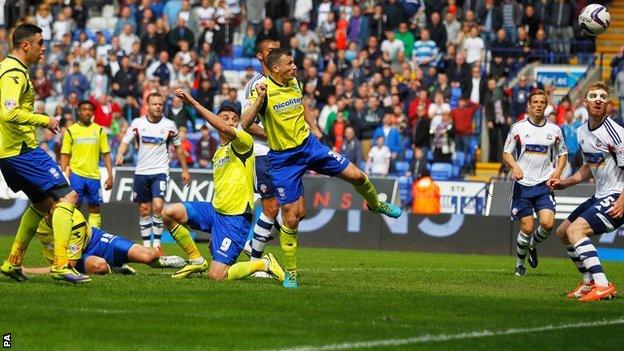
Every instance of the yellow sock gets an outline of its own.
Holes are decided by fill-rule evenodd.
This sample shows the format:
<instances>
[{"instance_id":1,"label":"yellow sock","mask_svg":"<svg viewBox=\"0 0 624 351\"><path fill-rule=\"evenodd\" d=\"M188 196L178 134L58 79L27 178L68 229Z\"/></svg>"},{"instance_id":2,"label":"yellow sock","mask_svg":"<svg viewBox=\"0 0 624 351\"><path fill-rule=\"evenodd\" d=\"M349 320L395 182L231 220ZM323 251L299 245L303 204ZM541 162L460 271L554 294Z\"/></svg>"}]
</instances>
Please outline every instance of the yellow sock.
<instances>
[{"instance_id":1,"label":"yellow sock","mask_svg":"<svg viewBox=\"0 0 624 351\"><path fill-rule=\"evenodd\" d=\"M59 269L67 266L69 262L67 256L67 251L71 233L73 213L75 209L75 205L70 203L58 203L53 212L52 219L52 227L54 235L54 266Z\"/></svg>"},{"instance_id":2,"label":"yellow sock","mask_svg":"<svg viewBox=\"0 0 624 351\"><path fill-rule=\"evenodd\" d=\"M379 200L377 196L377 192L372 183L367 176L364 184L358 186L354 186L354 188L365 200L368 204L371 209L376 209L379 205Z\"/></svg>"},{"instance_id":3,"label":"yellow sock","mask_svg":"<svg viewBox=\"0 0 624 351\"><path fill-rule=\"evenodd\" d=\"M240 279L250 275L255 272L265 270L266 268L266 260L260 258L260 260L241 262L236 263L229 267L227 274L227 279L229 280Z\"/></svg>"},{"instance_id":4,"label":"yellow sock","mask_svg":"<svg viewBox=\"0 0 624 351\"><path fill-rule=\"evenodd\" d=\"M189 230L185 226L178 224L171 230L171 234L174 239L179 246L185 251L188 256L189 260L193 260L202 257L200 252L192 238Z\"/></svg>"},{"instance_id":5,"label":"yellow sock","mask_svg":"<svg viewBox=\"0 0 624 351\"><path fill-rule=\"evenodd\" d=\"M10 255L8 261L14 266L21 266L23 255L36 231L39 223L43 216L31 206L29 206L22 216L20 222L16 235L13 242Z\"/></svg>"},{"instance_id":6,"label":"yellow sock","mask_svg":"<svg viewBox=\"0 0 624 351\"><path fill-rule=\"evenodd\" d=\"M295 271L297 268L296 258L297 242L297 229L288 228L284 225L282 225L279 232L280 244L284 255L285 269L288 271Z\"/></svg>"},{"instance_id":7,"label":"yellow sock","mask_svg":"<svg viewBox=\"0 0 624 351\"><path fill-rule=\"evenodd\" d=\"M101 214L99 213L90 213L89 215L88 222L91 227L101 228Z\"/></svg>"}]
</instances>

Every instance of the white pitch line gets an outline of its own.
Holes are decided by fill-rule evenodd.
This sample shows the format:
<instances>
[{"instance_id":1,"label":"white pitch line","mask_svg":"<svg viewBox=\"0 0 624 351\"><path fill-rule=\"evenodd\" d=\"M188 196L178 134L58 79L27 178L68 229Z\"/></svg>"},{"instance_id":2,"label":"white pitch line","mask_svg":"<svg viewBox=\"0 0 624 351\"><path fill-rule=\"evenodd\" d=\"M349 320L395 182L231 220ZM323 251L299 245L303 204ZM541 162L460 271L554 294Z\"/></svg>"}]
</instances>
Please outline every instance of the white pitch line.
<instances>
[{"instance_id":1,"label":"white pitch line","mask_svg":"<svg viewBox=\"0 0 624 351\"><path fill-rule=\"evenodd\" d=\"M525 328L514 328L496 331L485 330L453 334L444 334L432 335L428 334L420 336L398 339L387 339L358 342L351 342L332 344L317 346L303 346L288 348L275 349L272 351L325 351L357 349L373 348L408 345L433 342L443 342L447 341L509 335L570 329L589 327L607 326L624 324L624 316L616 319L555 325L548 325L539 327Z\"/></svg>"},{"instance_id":2,"label":"white pitch line","mask_svg":"<svg viewBox=\"0 0 624 351\"><path fill-rule=\"evenodd\" d=\"M413 271L436 272L440 271L449 272L496 272L494 273L503 272L509 272L509 269L470 269L460 268L456 269L440 268L414 267L385 267L387 268L379 267L343 267L341 268L306 268L298 270L304 272L325 272L332 271L330 272L355 271L369 271L374 272L381 271L379 272L392 271Z\"/></svg>"}]
</instances>

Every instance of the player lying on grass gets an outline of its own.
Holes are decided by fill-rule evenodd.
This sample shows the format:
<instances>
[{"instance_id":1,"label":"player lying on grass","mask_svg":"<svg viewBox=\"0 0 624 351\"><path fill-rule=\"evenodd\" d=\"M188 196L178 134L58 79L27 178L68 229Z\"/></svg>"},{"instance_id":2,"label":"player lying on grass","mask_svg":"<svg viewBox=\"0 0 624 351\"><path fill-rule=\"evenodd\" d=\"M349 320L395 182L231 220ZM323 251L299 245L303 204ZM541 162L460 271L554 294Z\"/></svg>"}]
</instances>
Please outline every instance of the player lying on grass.
<instances>
[{"instance_id":1,"label":"player lying on grass","mask_svg":"<svg viewBox=\"0 0 624 351\"><path fill-rule=\"evenodd\" d=\"M265 271L282 283L285 274L272 254L265 255L261 260L235 263L244 247L253 219L254 199L254 191L253 187L255 158L253 154L253 138L246 132L237 128L240 118L232 107L225 106L221 107L217 116L203 107L187 92L177 88L173 93L190 105L211 125L219 132L221 144L213 156L214 178L214 196L211 202L189 202L173 204L163 210L163 221L174 239L187 254L189 259L189 264L174 274L173 278L184 278L193 273L200 273L208 270L208 276L215 280L230 280L243 278L259 271ZM212 233L210 248L212 259L210 263L202 256L190 235L187 225L192 229Z\"/></svg>"},{"instance_id":2,"label":"player lying on grass","mask_svg":"<svg viewBox=\"0 0 624 351\"><path fill-rule=\"evenodd\" d=\"M95 227L90 227L81 211L74 211L72 222L72 230L68 250L69 264L81 273L105 275L112 270L122 274L136 274L135 270L125 263L132 262L148 264L154 267L163 268L167 267L174 268L182 267L185 262L180 256L161 256L156 249L144 247L121 236L113 235ZM35 235L43 245L43 255L47 263L51 265L54 259L54 237L50 219L46 216L40 222ZM50 267L41 267L37 268L23 268L23 273L38 274L49 273Z\"/></svg>"},{"instance_id":3,"label":"player lying on grass","mask_svg":"<svg viewBox=\"0 0 624 351\"><path fill-rule=\"evenodd\" d=\"M606 110L608 104L609 90L604 82L594 82L587 87L584 103L587 107L589 118L577 131L577 138L582 152L583 166L572 176L564 180L550 179L547 185L552 189L565 189L594 177L596 190L594 196L578 206L559 226L556 233L567 250L569 256L584 278L575 290L568 293L567 298L577 298L581 301L594 301L613 298L616 294L616 287L608 281L595 248L589 237L610 232L624 225L624 129L608 116Z\"/></svg>"}]
</instances>

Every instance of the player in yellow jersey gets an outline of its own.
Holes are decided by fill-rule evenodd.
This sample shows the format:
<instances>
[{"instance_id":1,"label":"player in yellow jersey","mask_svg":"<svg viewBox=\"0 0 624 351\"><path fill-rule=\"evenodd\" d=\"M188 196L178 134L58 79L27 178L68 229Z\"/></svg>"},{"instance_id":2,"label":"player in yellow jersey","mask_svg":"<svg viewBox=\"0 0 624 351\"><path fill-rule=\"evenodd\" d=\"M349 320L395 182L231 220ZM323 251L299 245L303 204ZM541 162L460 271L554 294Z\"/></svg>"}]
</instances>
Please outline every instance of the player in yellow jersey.
<instances>
[{"instance_id":1,"label":"player in yellow jersey","mask_svg":"<svg viewBox=\"0 0 624 351\"><path fill-rule=\"evenodd\" d=\"M110 234L98 228L89 226L83 215L80 211L74 211L72 222L72 234L70 240L68 252L68 258L71 265L81 272L92 274L104 275L113 271L123 274L135 274L136 270L125 264L131 262L147 264L158 268L169 267L173 268L182 266L185 261L179 256L161 256L158 250L144 247L121 236ZM40 221L35 235L43 245L43 257L49 263L53 262L54 255L54 247L53 230L49 218L46 217ZM24 272L34 274L44 273L50 269L43 267L39 268L24 268Z\"/></svg>"},{"instance_id":2,"label":"player in yellow jersey","mask_svg":"<svg viewBox=\"0 0 624 351\"><path fill-rule=\"evenodd\" d=\"M213 158L214 176L214 194L212 202L187 202L170 205L163 210L163 221L174 239L187 254L189 259L189 264L174 274L173 278L184 278L193 273L200 273L208 270L208 276L215 280L229 280L242 278L258 271L265 271L281 282L284 278L284 272L271 253L264 256L261 260L236 263L238 257L243 250L253 217L254 201L254 171L253 138L246 132L236 128L239 123L239 118L234 109L228 106L221 106L217 116L203 107L185 91L176 88L174 94L195 108L200 115L219 132L221 143ZM210 247L212 259L210 264L201 254L192 239L187 225L192 229L212 233Z\"/></svg>"},{"instance_id":3,"label":"player in yellow jersey","mask_svg":"<svg viewBox=\"0 0 624 351\"><path fill-rule=\"evenodd\" d=\"M22 258L42 217L50 214L55 235L54 265L49 272L54 279L79 283L91 281L89 277L78 272L69 265L67 253L71 230L71 222L78 196L70 187L59 167L49 155L39 147L35 137L35 129L42 126L57 133L60 122L54 118L32 112L35 99L35 91L28 74L29 66L38 63L46 52L42 36L42 29L35 25L26 23L15 27L12 38L12 52L0 64L0 168L8 185L14 192L23 191L32 203L22 216L9 257L0 268L0 272L18 281L23 281L28 278L21 271Z\"/></svg>"},{"instance_id":4,"label":"player in yellow jersey","mask_svg":"<svg viewBox=\"0 0 624 351\"><path fill-rule=\"evenodd\" d=\"M104 186L106 190L110 190L113 184L112 161L107 135L102 127L92 122L94 107L90 101L81 101L78 106L78 122L69 127L63 137L61 152L61 169L64 173L69 165L72 174L69 179L71 187L77 192L79 197L77 207L85 200L88 205L89 216L88 221L90 226L100 228L101 224L100 205L103 201L101 191L99 161L102 154L108 176Z\"/></svg>"},{"instance_id":5,"label":"player in yellow jersey","mask_svg":"<svg viewBox=\"0 0 624 351\"><path fill-rule=\"evenodd\" d=\"M268 155L271 166L271 173L278 201L282 209L283 223L280 229L280 242L285 258L286 278L283 285L288 288L298 288L296 256L298 224L305 214L300 203L303 196L303 174L310 169L325 175L336 176L351 183L359 194L367 201L369 209L397 219L402 213L401 207L378 200L376 190L365 173L360 170L347 159L321 143L318 139L322 136L313 118L305 108L303 102L303 89L296 76L297 68L289 50L281 48L271 50L266 59L271 74L264 82L256 85L256 92L250 96L248 106L243 113L242 126L246 129L250 127L258 113L259 114L268 140L270 150Z\"/></svg>"}]
</instances>

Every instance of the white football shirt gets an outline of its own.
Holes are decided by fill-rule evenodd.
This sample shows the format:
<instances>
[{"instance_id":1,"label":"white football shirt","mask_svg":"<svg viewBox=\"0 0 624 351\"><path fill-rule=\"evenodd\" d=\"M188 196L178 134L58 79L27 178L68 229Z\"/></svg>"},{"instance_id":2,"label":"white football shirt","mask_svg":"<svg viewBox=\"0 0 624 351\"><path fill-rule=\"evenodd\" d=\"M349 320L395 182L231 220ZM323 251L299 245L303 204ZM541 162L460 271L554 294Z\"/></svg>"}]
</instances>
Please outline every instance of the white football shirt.
<instances>
[{"instance_id":1,"label":"white football shirt","mask_svg":"<svg viewBox=\"0 0 624 351\"><path fill-rule=\"evenodd\" d=\"M624 188L624 145L624 129L609 117L607 117L600 126L590 131L588 121L584 122L579 128L577 132L577 139L581 149L583 158L583 163L589 166L596 183L595 198L601 198L616 193L620 193Z\"/></svg>"},{"instance_id":2,"label":"white football shirt","mask_svg":"<svg viewBox=\"0 0 624 351\"><path fill-rule=\"evenodd\" d=\"M160 121L155 123L151 122L145 117L141 117L133 120L131 124L123 138L123 142L130 144L135 139L139 142L138 159L135 174L140 175L169 174L169 167L170 157L168 147L171 142L175 146L180 146L181 142L178 135L177 127L173 121L163 117Z\"/></svg>"},{"instance_id":3,"label":"white football shirt","mask_svg":"<svg viewBox=\"0 0 624 351\"><path fill-rule=\"evenodd\" d=\"M547 181L555 169L558 157L567 153L561 129L556 125L547 121L541 126L535 125L531 122L528 117L512 125L504 146L504 152L509 153L515 156L517 162L523 173L523 179L518 181L521 185L532 186Z\"/></svg>"},{"instance_id":4,"label":"white football shirt","mask_svg":"<svg viewBox=\"0 0 624 351\"><path fill-rule=\"evenodd\" d=\"M242 102L243 111L250 106L248 99L258 83L263 82L266 78L262 73L258 73L245 85L244 90L245 101ZM264 156L268 154L269 150L268 144L266 140L260 140L254 136L254 154L257 156ZM260 127L262 127L262 123L258 120L257 122Z\"/></svg>"}]
</instances>

